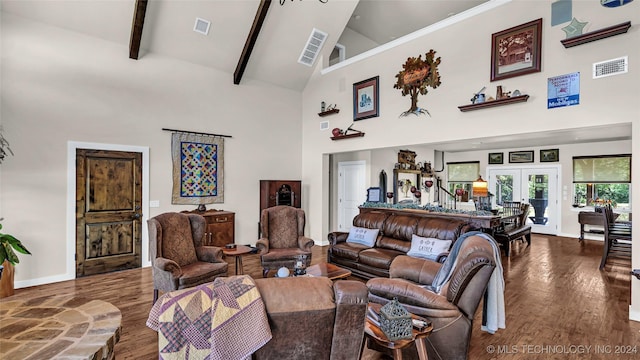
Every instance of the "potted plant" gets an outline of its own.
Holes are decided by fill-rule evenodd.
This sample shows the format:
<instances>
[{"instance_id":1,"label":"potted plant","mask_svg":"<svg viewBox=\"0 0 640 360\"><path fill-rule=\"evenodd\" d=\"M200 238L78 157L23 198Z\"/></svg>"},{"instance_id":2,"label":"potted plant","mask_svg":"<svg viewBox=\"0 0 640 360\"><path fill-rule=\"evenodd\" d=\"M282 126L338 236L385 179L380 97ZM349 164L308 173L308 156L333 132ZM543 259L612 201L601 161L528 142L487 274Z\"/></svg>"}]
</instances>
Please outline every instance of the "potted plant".
<instances>
[{"instance_id":1,"label":"potted plant","mask_svg":"<svg viewBox=\"0 0 640 360\"><path fill-rule=\"evenodd\" d=\"M10 296L14 294L14 283L13 278L14 270L13 268L19 261L16 251L23 254L31 254L21 242L12 235L0 232L0 263L3 265L0 265L0 298ZM2 225L0 222L0 230L2 230Z\"/></svg>"}]
</instances>

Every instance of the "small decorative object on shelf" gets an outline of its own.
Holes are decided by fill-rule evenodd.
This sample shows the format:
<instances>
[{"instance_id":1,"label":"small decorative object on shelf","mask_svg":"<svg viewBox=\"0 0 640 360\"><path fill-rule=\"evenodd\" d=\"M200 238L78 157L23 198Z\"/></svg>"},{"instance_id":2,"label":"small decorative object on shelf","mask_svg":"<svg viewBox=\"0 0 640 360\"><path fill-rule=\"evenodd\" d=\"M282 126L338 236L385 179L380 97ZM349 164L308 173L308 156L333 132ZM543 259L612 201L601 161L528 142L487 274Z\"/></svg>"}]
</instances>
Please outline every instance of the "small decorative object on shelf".
<instances>
[{"instance_id":1,"label":"small decorative object on shelf","mask_svg":"<svg viewBox=\"0 0 640 360\"><path fill-rule=\"evenodd\" d=\"M471 103L474 104L483 103L485 100L485 95L483 92L485 91L486 87L484 87L481 89L476 93L474 93L474 95L471 99Z\"/></svg>"},{"instance_id":2,"label":"small decorative object on shelf","mask_svg":"<svg viewBox=\"0 0 640 360\"><path fill-rule=\"evenodd\" d=\"M338 128L334 128L332 131L332 135L334 135L330 138L333 140L338 140L347 138L360 137L364 136L365 133L358 130L356 130L352 128L353 124L351 124L346 130L342 131L342 130ZM352 131L354 133L349 134L348 131Z\"/></svg>"},{"instance_id":3,"label":"small decorative object on shelf","mask_svg":"<svg viewBox=\"0 0 640 360\"><path fill-rule=\"evenodd\" d=\"M394 341L402 339L408 339L412 338L412 327L411 314L399 303L397 298L394 299L381 307L379 319L380 319L380 328L390 341Z\"/></svg>"},{"instance_id":4,"label":"small decorative object on shelf","mask_svg":"<svg viewBox=\"0 0 640 360\"><path fill-rule=\"evenodd\" d=\"M626 33L631 26L631 22L627 20L627 22L615 25L605 28L584 34L575 36L561 40L562 45L566 48L572 47L614 36Z\"/></svg>"},{"instance_id":5,"label":"small decorative object on shelf","mask_svg":"<svg viewBox=\"0 0 640 360\"><path fill-rule=\"evenodd\" d=\"M322 117L332 114L340 113L338 112L341 110L337 109L337 105L333 104L331 104L325 107L325 103L323 102L322 101L321 108L321 112L317 114Z\"/></svg>"}]
</instances>

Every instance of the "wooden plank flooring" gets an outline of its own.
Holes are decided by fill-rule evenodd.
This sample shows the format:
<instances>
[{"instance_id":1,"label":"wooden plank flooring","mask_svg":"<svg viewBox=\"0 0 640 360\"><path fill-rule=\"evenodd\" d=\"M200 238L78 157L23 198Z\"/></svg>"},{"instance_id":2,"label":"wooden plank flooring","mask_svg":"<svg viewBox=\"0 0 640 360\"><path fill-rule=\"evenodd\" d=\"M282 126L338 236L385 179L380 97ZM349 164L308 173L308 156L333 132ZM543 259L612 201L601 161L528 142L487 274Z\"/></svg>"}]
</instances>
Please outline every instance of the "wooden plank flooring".
<instances>
[{"instance_id":1,"label":"wooden plank flooring","mask_svg":"<svg viewBox=\"0 0 640 360\"><path fill-rule=\"evenodd\" d=\"M480 331L481 311L476 314L470 349L470 359L507 359L511 360L554 359L638 359L640 354L615 354L631 346L640 352L640 323L628 320L628 308L630 301L630 261L609 261L603 272L598 270L603 243L587 240L581 243L576 239L533 234L532 247L518 241L513 247L511 258L503 257L507 329L498 330L494 336ZM110 302L123 311L122 337L116 347L117 359L157 359L157 334L146 327L145 323L152 304L152 283L150 267L92 276L79 279L17 290L13 298L28 298L62 293L95 298ZM244 257L245 273L257 278L261 277L258 254ZM315 247L313 251L313 264L325 260L327 247ZM383 358L377 353L368 349L362 359L374 360ZM230 275L235 273L233 258L228 258Z\"/></svg>"}]
</instances>

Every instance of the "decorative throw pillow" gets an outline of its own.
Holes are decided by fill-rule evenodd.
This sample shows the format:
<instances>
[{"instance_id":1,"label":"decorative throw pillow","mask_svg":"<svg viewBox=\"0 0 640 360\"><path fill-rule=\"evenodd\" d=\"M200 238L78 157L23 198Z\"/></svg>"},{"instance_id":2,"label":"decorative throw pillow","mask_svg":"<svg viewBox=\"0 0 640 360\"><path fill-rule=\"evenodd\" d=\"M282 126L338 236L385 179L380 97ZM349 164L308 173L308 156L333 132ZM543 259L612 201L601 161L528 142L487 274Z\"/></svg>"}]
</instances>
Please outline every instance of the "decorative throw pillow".
<instances>
[{"instance_id":1,"label":"decorative throw pillow","mask_svg":"<svg viewBox=\"0 0 640 360\"><path fill-rule=\"evenodd\" d=\"M448 251L453 241L449 240L443 240L435 238L429 238L418 236L414 234L412 236L411 247L407 254L409 256L427 259L431 260L436 261L438 256Z\"/></svg>"},{"instance_id":2,"label":"decorative throw pillow","mask_svg":"<svg viewBox=\"0 0 640 360\"><path fill-rule=\"evenodd\" d=\"M371 229L353 226L350 230L348 237L346 241L349 243L355 243L363 245L370 247L374 247L376 239L380 229Z\"/></svg>"}]
</instances>

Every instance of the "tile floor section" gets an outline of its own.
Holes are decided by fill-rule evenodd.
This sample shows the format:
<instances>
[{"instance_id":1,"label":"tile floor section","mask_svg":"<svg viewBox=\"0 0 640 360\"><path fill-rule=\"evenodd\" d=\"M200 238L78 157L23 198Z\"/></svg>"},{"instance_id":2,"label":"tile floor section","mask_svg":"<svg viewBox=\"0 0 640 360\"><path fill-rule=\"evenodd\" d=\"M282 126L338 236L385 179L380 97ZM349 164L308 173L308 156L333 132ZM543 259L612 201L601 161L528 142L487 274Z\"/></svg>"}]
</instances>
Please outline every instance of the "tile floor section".
<instances>
[{"instance_id":1,"label":"tile floor section","mask_svg":"<svg viewBox=\"0 0 640 360\"><path fill-rule=\"evenodd\" d=\"M110 359L115 359L114 348L120 337L121 331L121 312L116 306L104 301L71 296L48 296L28 300L0 301L0 357L7 359Z\"/></svg>"}]
</instances>

